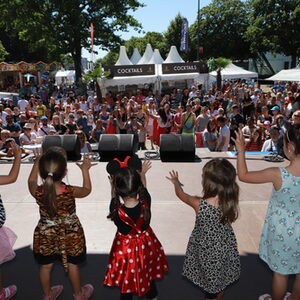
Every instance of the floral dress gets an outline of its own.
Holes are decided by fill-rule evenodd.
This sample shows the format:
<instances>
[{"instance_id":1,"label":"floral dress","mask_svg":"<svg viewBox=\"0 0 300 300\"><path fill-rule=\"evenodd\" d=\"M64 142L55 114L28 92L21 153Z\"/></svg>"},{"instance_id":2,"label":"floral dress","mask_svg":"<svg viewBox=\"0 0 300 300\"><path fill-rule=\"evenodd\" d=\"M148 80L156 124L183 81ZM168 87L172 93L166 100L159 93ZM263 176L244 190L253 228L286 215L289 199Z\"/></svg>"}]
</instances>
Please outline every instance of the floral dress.
<instances>
[{"instance_id":1,"label":"floral dress","mask_svg":"<svg viewBox=\"0 0 300 300\"><path fill-rule=\"evenodd\" d=\"M274 188L272 193L264 225L260 243L259 254L260 258L266 262L272 271L282 274L296 274L300 273L300 177L297 177L291 174L284 168L279 168L281 173L282 183L281 187L277 192Z\"/></svg>"}]
</instances>

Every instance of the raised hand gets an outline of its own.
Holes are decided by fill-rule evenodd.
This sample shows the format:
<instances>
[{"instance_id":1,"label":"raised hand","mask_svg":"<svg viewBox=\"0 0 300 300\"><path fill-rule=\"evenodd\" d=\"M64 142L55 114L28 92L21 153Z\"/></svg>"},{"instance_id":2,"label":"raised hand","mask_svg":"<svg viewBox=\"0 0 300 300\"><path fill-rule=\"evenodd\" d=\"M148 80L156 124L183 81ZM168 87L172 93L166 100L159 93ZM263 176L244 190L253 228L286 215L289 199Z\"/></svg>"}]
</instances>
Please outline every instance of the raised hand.
<instances>
[{"instance_id":1,"label":"raised hand","mask_svg":"<svg viewBox=\"0 0 300 300\"><path fill-rule=\"evenodd\" d=\"M13 154L14 157L16 158L21 156L22 152L21 148L17 145L15 141L13 141L15 140L11 141L11 147Z\"/></svg>"},{"instance_id":2,"label":"raised hand","mask_svg":"<svg viewBox=\"0 0 300 300\"><path fill-rule=\"evenodd\" d=\"M147 160L143 162L142 165L141 174L146 174L152 166L151 162L148 160Z\"/></svg>"},{"instance_id":3,"label":"raised hand","mask_svg":"<svg viewBox=\"0 0 300 300\"><path fill-rule=\"evenodd\" d=\"M88 170L93 166L97 165L96 163L92 163L91 160L90 155L86 154L84 154L83 161L80 165L80 163L76 163L77 166L82 170Z\"/></svg>"},{"instance_id":4,"label":"raised hand","mask_svg":"<svg viewBox=\"0 0 300 300\"><path fill-rule=\"evenodd\" d=\"M177 171L176 171L173 170L169 172L170 177L166 177L168 176L165 177L169 180L174 184L179 184L180 186L184 186L183 185L179 180L179 176Z\"/></svg>"},{"instance_id":5,"label":"raised hand","mask_svg":"<svg viewBox=\"0 0 300 300\"><path fill-rule=\"evenodd\" d=\"M234 138L230 138L234 141L237 153L238 152L244 152L245 150L245 142L243 134L241 129L237 130L239 131L235 131L236 136L235 140Z\"/></svg>"}]
</instances>

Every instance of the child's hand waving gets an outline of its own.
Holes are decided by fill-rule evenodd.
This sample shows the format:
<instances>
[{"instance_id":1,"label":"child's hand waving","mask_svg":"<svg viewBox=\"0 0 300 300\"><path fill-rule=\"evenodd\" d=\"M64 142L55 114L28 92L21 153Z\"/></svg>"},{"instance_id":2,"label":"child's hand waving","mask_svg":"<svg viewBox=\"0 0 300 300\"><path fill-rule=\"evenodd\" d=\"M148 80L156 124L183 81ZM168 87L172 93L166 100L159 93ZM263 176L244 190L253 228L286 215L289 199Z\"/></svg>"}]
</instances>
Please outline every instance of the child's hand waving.
<instances>
[{"instance_id":1,"label":"child's hand waving","mask_svg":"<svg viewBox=\"0 0 300 300\"><path fill-rule=\"evenodd\" d=\"M245 142L243 134L241 129L237 130L239 131L235 131L236 136L235 140L234 138L230 138L234 141L237 153L238 152L244 152L245 150Z\"/></svg>"},{"instance_id":2,"label":"child's hand waving","mask_svg":"<svg viewBox=\"0 0 300 300\"><path fill-rule=\"evenodd\" d=\"M175 184L179 184L179 186L184 186L179 180L179 176L177 171L171 170L173 171L169 172L170 177L166 177L168 176L165 177L169 180L175 185Z\"/></svg>"},{"instance_id":3,"label":"child's hand waving","mask_svg":"<svg viewBox=\"0 0 300 300\"><path fill-rule=\"evenodd\" d=\"M82 164L78 163L75 164L82 170L88 170L93 166L98 165L95 163L91 163L91 160L89 155L88 154L84 154L83 160Z\"/></svg>"},{"instance_id":4,"label":"child's hand waving","mask_svg":"<svg viewBox=\"0 0 300 300\"><path fill-rule=\"evenodd\" d=\"M144 161L142 165L141 174L146 174L152 166L150 161L149 160L145 160L147 161Z\"/></svg>"}]
</instances>

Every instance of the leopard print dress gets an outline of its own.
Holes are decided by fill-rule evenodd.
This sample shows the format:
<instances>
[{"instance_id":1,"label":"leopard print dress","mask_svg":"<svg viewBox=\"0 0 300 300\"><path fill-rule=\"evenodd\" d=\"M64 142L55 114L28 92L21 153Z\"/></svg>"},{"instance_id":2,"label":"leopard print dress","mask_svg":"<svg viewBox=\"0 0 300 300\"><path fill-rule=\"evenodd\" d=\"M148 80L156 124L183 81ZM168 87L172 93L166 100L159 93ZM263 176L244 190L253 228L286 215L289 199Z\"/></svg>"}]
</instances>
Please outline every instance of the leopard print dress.
<instances>
[{"instance_id":1,"label":"leopard print dress","mask_svg":"<svg viewBox=\"0 0 300 300\"><path fill-rule=\"evenodd\" d=\"M76 214L75 198L74 198L72 186L63 185L63 192L59 195L57 195L56 202L57 211L56 216L51 218L48 214L45 206L43 202L44 196L42 185L38 187L35 197L40 211L40 219L34 232L33 251L36 257L48 258L53 257L61 259L66 273L68 270L68 259L73 259L77 257L81 257L85 255L86 248L84 232L80 222Z\"/></svg>"},{"instance_id":2,"label":"leopard print dress","mask_svg":"<svg viewBox=\"0 0 300 300\"><path fill-rule=\"evenodd\" d=\"M201 203L194 227L188 243L183 270L183 276L184 276L198 286L205 292L214 294L224 290L230 284L239 279L240 275L240 259L235 236L231 224L221 224L220 221L222 212L220 208L211 205L205 200L201 198Z\"/></svg>"}]
</instances>

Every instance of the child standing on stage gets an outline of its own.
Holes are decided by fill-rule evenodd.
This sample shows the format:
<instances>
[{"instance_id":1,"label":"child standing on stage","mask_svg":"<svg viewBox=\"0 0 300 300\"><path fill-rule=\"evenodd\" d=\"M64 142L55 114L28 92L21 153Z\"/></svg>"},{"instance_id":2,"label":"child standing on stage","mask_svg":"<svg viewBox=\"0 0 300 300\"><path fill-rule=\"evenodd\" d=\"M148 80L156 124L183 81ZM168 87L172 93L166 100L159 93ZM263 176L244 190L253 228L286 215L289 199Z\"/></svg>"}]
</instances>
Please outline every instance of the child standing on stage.
<instances>
[{"instance_id":1,"label":"child standing on stage","mask_svg":"<svg viewBox=\"0 0 300 300\"><path fill-rule=\"evenodd\" d=\"M73 289L75 300L84 300L89 298L93 292L93 288L89 283L81 288L80 275L80 271L78 265L86 260L86 247L84 233L80 222L76 214L75 198L83 198L90 194L91 190L91 183L89 174L89 170L92 165L88 156L84 156L82 164L76 163L82 172L83 180L82 187L72 186L64 184L62 180L67 175L67 163L66 156L63 150L51 149L36 159L28 180L28 184L31 195L36 199L40 212L40 219L34 233L33 251L36 261L40 264L39 277L42 290L44 295L42 300L55 300L61 293L64 287L60 285L51 287L51 273L53 264L57 259L61 260L65 271L67 272ZM43 185L37 186L38 176L39 173L43 181Z\"/></svg>"},{"instance_id":2,"label":"child standing on stage","mask_svg":"<svg viewBox=\"0 0 300 300\"><path fill-rule=\"evenodd\" d=\"M113 221L117 227L117 232L110 252L109 263L104 282L107 286L120 286L120 300L131 300L134 292L141 296L145 295L147 299L157 299L157 291L155 283L155 279L161 279L164 275L164 271L168 270L166 258L162 246L149 225L151 216L151 197L146 188L146 179L145 174L150 169L151 165L149 161L143 163L142 168L140 161L135 165L135 169L127 165L131 165L131 161L127 159L129 161L121 162L122 168L118 165L116 169L112 171L110 167L112 163L120 164L115 161L108 164L107 169L111 175L110 179L112 187L112 199L110 205L110 213L108 217ZM123 203L119 202L122 197ZM138 168L141 172L136 171Z\"/></svg>"},{"instance_id":3,"label":"child standing on stage","mask_svg":"<svg viewBox=\"0 0 300 300\"><path fill-rule=\"evenodd\" d=\"M196 213L196 222L188 243L183 269L183 275L199 287L200 287L205 294L206 299L214 299L221 300L224 294L224 291L227 286L239 279L240 275L240 259L237 247L236 239L231 224L238 218L238 206L239 188L236 182L236 172L234 167L225 159L214 159L205 164L202 177L203 193L203 197L193 196L185 193L182 188L183 184L179 181L178 172L173 171L169 173L171 177L167 177L174 185L176 194L179 199L192 207Z\"/></svg>"},{"instance_id":4,"label":"child standing on stage","mask_svg":"<svg viewBox=\"0 0 300 300\"><path fill-rule=\"evenodd\" d=\"M0 268L2 264L14 258L15 254L12 247L16 239L16 235L8 228L3 226L6 218L5 210L0 196L0 249L1 247L0 256ZM15 141L12 141L12 151L15 158L11 169L8 175L0 175L0 185L3 185L13 183L16 181L19 173L21 158L21 149L16 145ZM4 300L12 298L17 292L17 288L15 285L11 285L5 288L4 289L2 279L1 268L0 270L0 300Z\"/></svg>"},{"instance_id":5,"label":"child standing on stage","mask_svg":"<svg viewBox=\"0 0 300 300\"><path fill-rule=\"evenodd\" d=\"M259 254L260 258L265 261L273 272L272 289L272 297L267 294L260 296L258 300L280 300L284 299L292 300L296 300L300 299L300 124L290 126L285 134L284 139L284 153L290 162L288 166L284 168L279 168L273 167L258 171L248 171L245 159L245 148L244 139L240 130L235 140L236 148L238 153L237 162L238 176L241 181L251 183L265 183L270 182L274 185L265 221L260 243ZM296 276L293 287L292 294L287 293L288 276L294 273Z\"/></svg>"}]
</instances>

